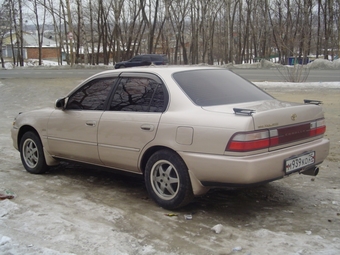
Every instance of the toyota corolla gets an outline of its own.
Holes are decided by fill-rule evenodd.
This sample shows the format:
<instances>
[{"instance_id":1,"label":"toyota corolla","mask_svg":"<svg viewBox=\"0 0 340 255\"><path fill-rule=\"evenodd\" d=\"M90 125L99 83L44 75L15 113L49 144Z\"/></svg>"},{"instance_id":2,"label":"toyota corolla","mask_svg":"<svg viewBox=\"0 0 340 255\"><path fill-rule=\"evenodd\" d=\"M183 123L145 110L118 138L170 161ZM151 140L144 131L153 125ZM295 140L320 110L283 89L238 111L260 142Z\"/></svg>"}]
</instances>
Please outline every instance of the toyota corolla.
<instances>
[{"instance_id":1,"label":"toyota corolla","mask_svg":"<svg viewBox=\"0 0 340 255\"><path fill-rule=\"evenodd\" d=\"M15 118L11 132L14 147L19 151L23 165L28 172L38 174L46 172L49 168L64 160L79 162L143 175L148 193L157 204L167 209L174 209L187 205L195 196L204 195L210 188L242 187L274 181L294 173L314 175L318 174L318 165L322 163L329 153L329 140L324 138L326 127L323 111L319 101L309 100L299 103L285 102L277 100L248 81L228 70L216 67L169 67L148 67L106 71L93 76L83 82L67 95L57 100L54 108L43 109L21 113Z\"/></svg>"}]
</instances>

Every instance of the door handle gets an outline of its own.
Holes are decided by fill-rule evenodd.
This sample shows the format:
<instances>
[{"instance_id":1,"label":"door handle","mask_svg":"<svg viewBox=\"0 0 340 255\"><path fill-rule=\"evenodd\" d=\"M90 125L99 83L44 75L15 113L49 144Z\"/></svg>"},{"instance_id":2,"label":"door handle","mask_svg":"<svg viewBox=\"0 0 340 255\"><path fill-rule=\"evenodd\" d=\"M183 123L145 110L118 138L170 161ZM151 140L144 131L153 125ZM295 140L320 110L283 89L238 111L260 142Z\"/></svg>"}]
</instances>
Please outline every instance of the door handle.
<instances>
[{"instance_id":1,"label":"door handle","mask_svg":"<svg viewBox=\"0 0 340 255\"><path fill-rule=\"evenodd\" d=\"M86 121L86 125L89 126L93 127L96 126L96 121Z\"/></svg>"},{"instance_id":2,"label":"door handle","mask_svg":"<svg viewBox=\"0 0 340 255\"><path fill-rule=\"evenodd\" d=\"M142 126L141 124L141 129L147 131L153 131L154 130L154 126L149 124L143 124Z\"/></svg>"}]
</instances>

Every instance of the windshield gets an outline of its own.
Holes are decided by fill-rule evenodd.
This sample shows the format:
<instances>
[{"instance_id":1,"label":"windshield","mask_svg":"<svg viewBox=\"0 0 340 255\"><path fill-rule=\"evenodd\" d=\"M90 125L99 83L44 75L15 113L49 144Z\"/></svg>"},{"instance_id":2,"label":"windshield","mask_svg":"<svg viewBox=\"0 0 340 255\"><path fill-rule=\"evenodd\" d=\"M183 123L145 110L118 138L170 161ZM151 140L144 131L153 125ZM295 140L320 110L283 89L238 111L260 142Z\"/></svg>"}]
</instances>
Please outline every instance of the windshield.
<instances>
[{"instance_id":1,"label":"windshield","mask_svg":"<svg viewBox=\"0 0 340 255\"><path fill-rule=\"evenodd\" d=\"M272 97L257 87L253 84L230 71L225 69L207 69L205 70L199 70L179 72L172 75L174 79L195 104L202 106L207 106L231 104L274 99Z\"/></svg>"}]
</instances>

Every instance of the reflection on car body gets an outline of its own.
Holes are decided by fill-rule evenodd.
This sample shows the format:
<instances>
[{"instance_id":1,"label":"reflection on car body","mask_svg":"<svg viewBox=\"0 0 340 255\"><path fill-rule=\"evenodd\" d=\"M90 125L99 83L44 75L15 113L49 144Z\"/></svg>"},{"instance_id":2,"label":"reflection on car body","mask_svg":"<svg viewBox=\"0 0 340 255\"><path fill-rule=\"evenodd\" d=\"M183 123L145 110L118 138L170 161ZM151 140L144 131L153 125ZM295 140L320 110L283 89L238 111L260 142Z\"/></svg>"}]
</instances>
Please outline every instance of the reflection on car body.
<instances>
[{"instance_id":1,"label":"reflection on car body","mask_svg":"<svg viewBox=\"0 0 340 255\"><path fill-rule=\"evenodd\" d=\"M212 188L241 187L273 181L294 173L318 174L318 166L328 155L329 141L323 137L326 129L322 108L318 104L281 102L232 72L222 68L212 67L149 67L107 71L90 77L61 99L57 100L55 109L44 109L21 113L16 117L11 131L14 147L20 151L22 163L29 173L42 173L52 166L63 160L70 160L144 175L146 187L150 196L161 206L168 209L178 208L189 203L194 196L202 195Z\"/></svg>"}]
</instances>

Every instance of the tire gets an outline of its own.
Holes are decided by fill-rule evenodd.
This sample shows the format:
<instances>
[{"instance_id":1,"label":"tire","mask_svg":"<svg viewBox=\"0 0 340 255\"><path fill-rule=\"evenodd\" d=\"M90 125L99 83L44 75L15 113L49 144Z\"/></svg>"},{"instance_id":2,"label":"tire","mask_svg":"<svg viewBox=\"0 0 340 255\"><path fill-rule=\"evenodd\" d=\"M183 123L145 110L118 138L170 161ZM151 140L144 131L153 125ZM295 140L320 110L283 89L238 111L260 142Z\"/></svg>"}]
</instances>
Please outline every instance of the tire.
<instances>
[{"instance_id":1,"label":"tire","mask_svg":"<svg viewBox=\"0 0 340 255\"><path fill-rule=\"evenodd\" d=\"M144 176L147 190L150 196L157 204L166 209L170 210L185 206L187 204L193 199L193 195L191 183L186 164L184 162L179 155L169 150L161 150L154 153L149 159L146 165Z\"/></svg>"},{"instance_id":2,"label":"tire","mask_svg":"<svg viewBox=\"0 0 340 255\"><path fill-rule=\"evenodd\" d=\"M49 169L46 163L43 151L43 147L40 139L37 135L37 134L30 131L24 134L20 141L20 154L22 163L27 171L34 174L40 174L45 172Z\"/></svg>"}]
</instances>

